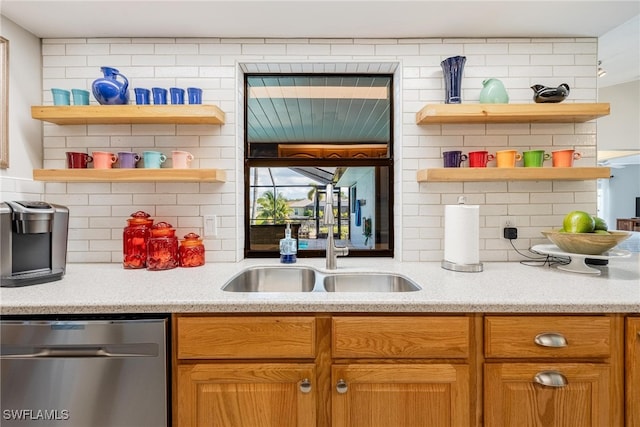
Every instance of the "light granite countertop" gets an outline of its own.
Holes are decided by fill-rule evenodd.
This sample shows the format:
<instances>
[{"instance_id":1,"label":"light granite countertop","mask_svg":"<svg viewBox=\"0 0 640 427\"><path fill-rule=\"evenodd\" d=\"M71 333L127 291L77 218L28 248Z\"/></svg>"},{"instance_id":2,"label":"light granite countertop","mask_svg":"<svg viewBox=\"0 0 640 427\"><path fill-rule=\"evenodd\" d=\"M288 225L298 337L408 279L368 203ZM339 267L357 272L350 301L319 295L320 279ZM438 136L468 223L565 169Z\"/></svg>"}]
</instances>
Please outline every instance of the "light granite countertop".
<instances>
[{"instance_id":1,"label":"light granite countertop","mask_svg":"<svg viewBox=\"0 0 640 427\"><path fill-rule=\"evenodd\" d=\"M443 313L499 312L506 313L640 313L640 259L637 253L628 258L611 259L600 275L566 272L550 266L530 266L515 262L486 262L482 273L454 272L441 268L440 263L397 262L391 259L369 258L339 258L336 273L357 272L393 272L406 276L422 286L420 291L395 293L368 292L354 293L304 292L238 293L222 291L221 287L231 278L245 268L258 265L282 265L276 259L246 260L236 263L211 263L195 268L180 268L164 271L126 270L119 264L68 264L66 274L61 281L17 288L0 288L0 314L96 314L119 313L302 313L306 312ZM299 259L295 266L311 266L324 273L324 259Z\"/></svg>"}]
</instances>

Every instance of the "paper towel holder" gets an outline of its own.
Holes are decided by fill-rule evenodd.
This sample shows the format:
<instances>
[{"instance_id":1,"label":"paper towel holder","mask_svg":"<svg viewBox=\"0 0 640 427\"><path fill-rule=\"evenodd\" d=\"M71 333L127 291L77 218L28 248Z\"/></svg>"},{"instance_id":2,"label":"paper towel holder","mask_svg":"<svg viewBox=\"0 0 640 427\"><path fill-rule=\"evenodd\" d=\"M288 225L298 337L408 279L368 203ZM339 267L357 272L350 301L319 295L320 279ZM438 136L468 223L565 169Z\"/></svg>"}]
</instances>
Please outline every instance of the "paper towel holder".
<instances>
[{"instance_id":1,"label":"paper towel holder","mask_svg":"<svg viewBox=\"0 0 640 427\"><path fill-rule=\"evenodd\" d=\"M483 272L483 263L471 264L459 264L455 263L445 260L441 261L441 267L448 270L459 272Z\"/></svg>"},{"instance_id":2,"label":"paper towel holder","mask_svg":"<svg viewBox=\"0 0 640 427\"><path fill-rule=\"evenodd\" d=\"M451 262L452 261L443 260L441 263L441 267L448 270L452 271L461 272L483 272L483 263L471 264L462 264ZM458 204L466 204L466 196L459 196L457 200Z\"/></svg>"}]
</instances>

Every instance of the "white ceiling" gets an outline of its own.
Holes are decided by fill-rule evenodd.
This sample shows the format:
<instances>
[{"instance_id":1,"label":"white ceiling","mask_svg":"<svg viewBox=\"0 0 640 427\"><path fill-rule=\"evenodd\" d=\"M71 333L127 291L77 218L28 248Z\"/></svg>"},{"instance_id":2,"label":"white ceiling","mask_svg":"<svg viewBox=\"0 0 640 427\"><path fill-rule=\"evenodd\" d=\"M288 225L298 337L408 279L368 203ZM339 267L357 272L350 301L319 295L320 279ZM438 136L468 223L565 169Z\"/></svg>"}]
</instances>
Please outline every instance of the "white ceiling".
<instances>
[{"instance_id":1,"label":"white ceiling","mask_svg":"<svg viewBox=\"0 0 640 427\"><path fill-rule=\"evenodd\" d=\"M0 13L37 36L44 38L108 37L169 37L292 38L297 37L334 38L514 37L601 37L599 56L609 74L599 82L602 87L639 79L640 73L640 1L586 0L529 1L517 0L502 1L422 0L405 1L397 0L294 0L284 1L262 0L128 0L0 0Z\"/></svg>"}]
</instances>

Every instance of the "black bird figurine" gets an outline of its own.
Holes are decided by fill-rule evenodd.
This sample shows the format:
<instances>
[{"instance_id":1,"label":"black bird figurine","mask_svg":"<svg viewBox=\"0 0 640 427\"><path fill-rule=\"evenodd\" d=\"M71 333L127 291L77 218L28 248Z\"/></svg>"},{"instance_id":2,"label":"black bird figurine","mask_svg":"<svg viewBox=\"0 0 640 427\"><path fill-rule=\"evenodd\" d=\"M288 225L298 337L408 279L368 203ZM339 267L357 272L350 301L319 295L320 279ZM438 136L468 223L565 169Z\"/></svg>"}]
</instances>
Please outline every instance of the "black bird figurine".
<instances>
[{"instance_id":1,"label":"black bird figurine","mask_svg":"<svg viewBox=\"0 0 640 427\"><path fill-rule=\"evenodd\" d=\"M533 100L537 103L558 103L563 101L569 95L570 89L569 84L563 83L556 88L553 88L537 84L530 87L534 91Z\"/></svg>"}]
</instances>

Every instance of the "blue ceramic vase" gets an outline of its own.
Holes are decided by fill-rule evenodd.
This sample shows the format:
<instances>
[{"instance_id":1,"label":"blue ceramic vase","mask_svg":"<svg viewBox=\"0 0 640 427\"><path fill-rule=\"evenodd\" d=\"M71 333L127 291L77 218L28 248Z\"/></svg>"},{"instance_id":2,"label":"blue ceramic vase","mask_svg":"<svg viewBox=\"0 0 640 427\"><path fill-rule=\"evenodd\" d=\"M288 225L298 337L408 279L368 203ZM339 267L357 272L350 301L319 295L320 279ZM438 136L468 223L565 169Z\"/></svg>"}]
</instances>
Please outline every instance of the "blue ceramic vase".
<instances>
[{"instance_id":1,"label":"blue ceramic vase","mask_svg":"<svg viewBox=\"0 0 640 427\"><path fill-rule=\"evenodd\" d=\"M97 101L102 105L119 105L128 104L129 100L129 94L128 87L129 83L126 77L120 73L117 69L109 67L101 67L104 77L96 79L92 84L92 92ZM124 81L118 81L118 76Z\"/></svg>"},{"instance_id":2,"label":"blue ceramic vase","mask_svg":"<svg viewBox=\"0 0 640 427\"><path fill-rule=\"evenodd\" d=\"M480 103L509 103L509 97L505 88L502 82L497 79L491 78L483 81L483 88L480 93L480 97L479 99Z\"/></svg>"},{"instance_id":3,"label":"blue ceramic vase","mask_svg":"<svg viewBox=\"0 0 640 427\"><path fill-rule=\"evenodd\" d=\"M445 104L460 104L462 100L461 97L461 87L463 70L467 58L463 56L456 56L445 59L441 63L445 85Z\"/></svg>"},{"instance_id":4,"label":"blue ceramic vase","mask_svg":"<svg viewBox=\"0 0 640 427\"><path fill-rule=\"evenodd\" d=\"M561 102L568 97L570 92L570 88L568 84L564 83L555 88L537 84L530 87L534 91L533 100L537 103L557 103Z\"/></svg>"}]
</instances>

